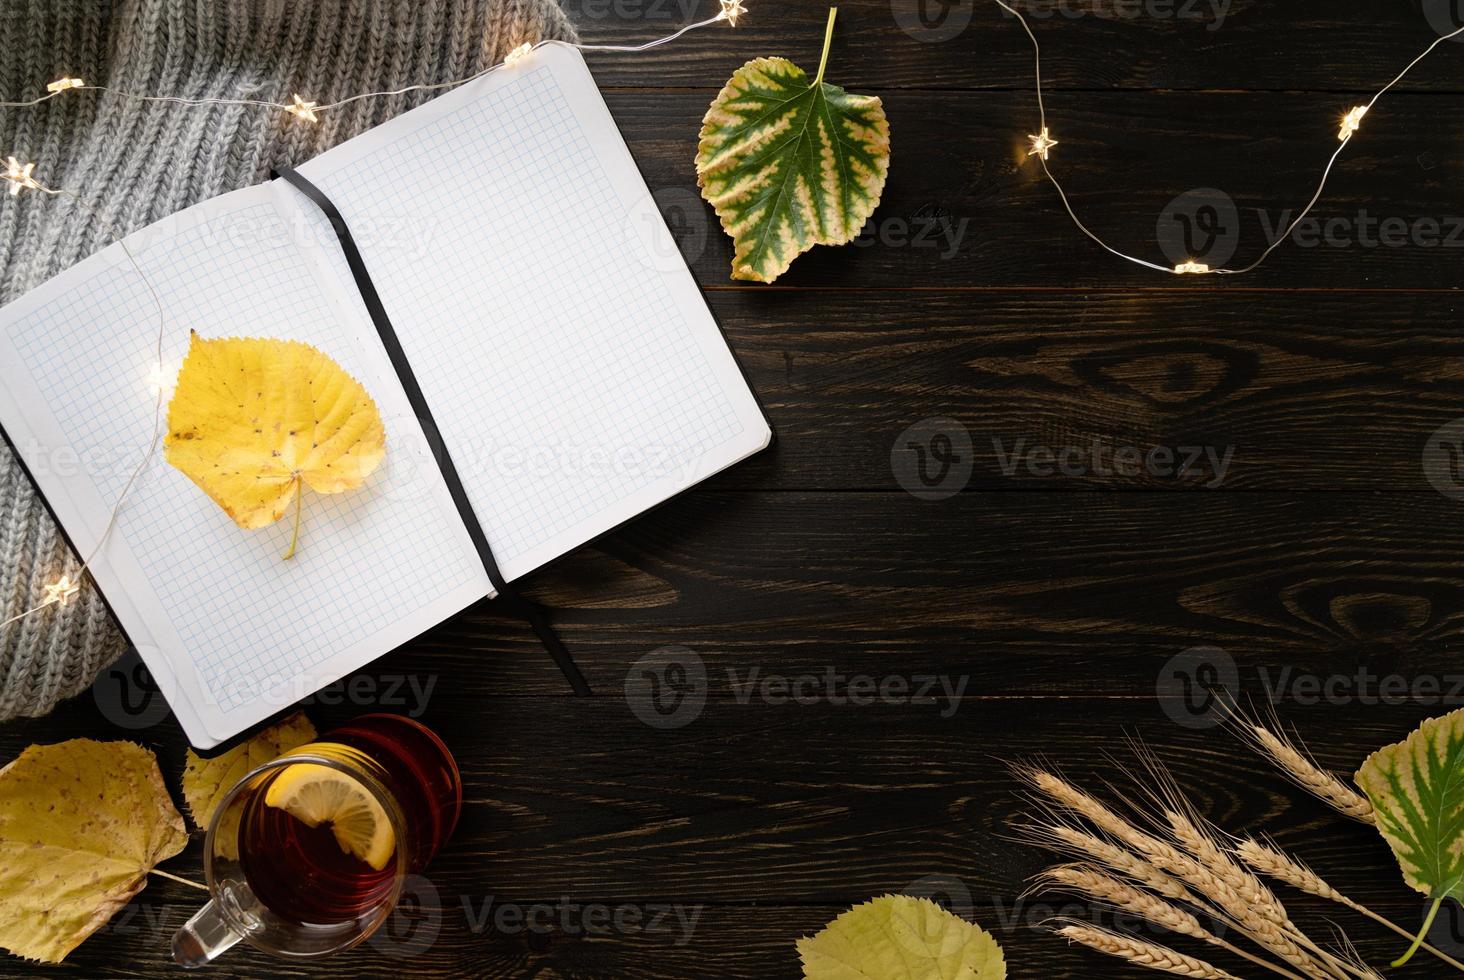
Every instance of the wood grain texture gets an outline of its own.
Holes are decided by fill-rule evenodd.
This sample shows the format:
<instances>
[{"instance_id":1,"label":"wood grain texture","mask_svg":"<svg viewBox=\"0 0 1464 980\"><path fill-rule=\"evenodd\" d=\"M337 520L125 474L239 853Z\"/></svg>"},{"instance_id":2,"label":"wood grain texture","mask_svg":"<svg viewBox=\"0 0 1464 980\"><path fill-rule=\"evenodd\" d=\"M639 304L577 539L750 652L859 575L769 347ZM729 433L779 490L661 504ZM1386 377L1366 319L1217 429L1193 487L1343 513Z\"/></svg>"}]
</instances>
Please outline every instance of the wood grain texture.
<instances>
[{"instance_id":1,"label":"wood grain texture","mask_svg":"<svg viewBox=\"0 0 1464 980\"><path fill-rule=\"evenodd\" d=\"M235 949L213 976L783 980L800 976L793 944L854 903L892 889L933 893L998 935L1015 979L1152 977L1045 936L1032 927L1072 904L1059 896L1019 897L1046 857L1008 836L1025 805L1005 763L1045 755L1093 787L1120 776L1108 753L1137 731L1169 761L1204 811L1230 830L1270 831L1355 899L1412 926L1423 912L1375 833L1302 798L1211 723L1206 690L1217 683L1279 710L1327 765L1348 774L1367 753L1464 699L1457 653L1464 627L1464 504L1433 487L1429 441L1464 414L1458 259L1464 248L1459 63L1464 45L1446 45L1376 109L1340 163L1313 232L1280 247L1264 271L1238 280L1180 279L1129 269L1082 238L1022 153L1035 119L1027 38L989 2L926 3L971 20L949 40L926 43L908 31L916 0L842 0L828 78L885 99L895 146L890 181L869 233L848 249L814 249L772 288L730 284L730 246L696 191L692 162L701 115L725 76L756 54L815 62L827 5L754 0L742 27L702 30L652 55L590 55L593 70L669 225L778 430L774 448L523 583L547 605L596 692L577 701L525 626L483 602L306 703L321 729L371 710L411 713L442 732L463 763L467 801L462 827L381 943L308 967ZM1168 262L1158 236L1222 197L1170 204L1194 188L1219 188L1234 203L1235 260L1245 260L1311 192L1342 113L1436 37L1434 0L1284 4L1185 0L1037 2L1055 135L1054 165L1084 217L1116 244ZM84 737L134 739L157 750L175 795L185 741L139 665L127 660L49 717L0 725L0 765L29 744ZM192 889L160 879L59 969L0 958L0 977L173 976L167 940L198 904ZM971 473L948 499L924 501L905 493L891 455L912 424L947 417L969 436ZM1055 468L1032 450L1095 446L1231 450L1223 478ZM713 10L709 0L566 0L587 42L642 42ZM1288 893L1288 907L1319 937L1337 920L1375 965L1400 952L1395 938L1343 912ZM685 712L655 713L639 695L672 646L692 675ZM199 841L167 869L199 877ZM1421 958L1397 977L1439 975Z\"/></svg>"},{"instance_id":2,"label":"wood grain texture","mask_svg":"<svg viewBox=\"0 0 1464 980\"><path fill-rule=\"evenodd\" d=\"M988 490L1162 489L1169 490L1431 490L1423 455L1434 433L1464 416L1464 334L1458 326L1459 299L1449 294L1247 293L1221 305L1211 293L1099 292L1092 293L931 291L909 296L888 316L878 295L860 291L738 291L711 292L711 303L768 411L778 439L772 451L716 479L715 487L746 489L898 489L890 454L907 428L935 415L958 422L972 440L970 488ZM1188 469L1113 465L1115 451L1184 446L1208 450ZM1062 469L1031 454L1040 447L1080 450Z\"/></svg>"},{"instance_id":3,"label":"wood grain texture","mask_svg":"<svg viewBox=\"0 0 1464 980\"><path fill-rule=\"evenodd\" d=\"M1464 544L1456 503L1436 494L1304 494L1028 493L966 493L939 503L921 503L901 494L700 493L677 501L593 550L528 579L525 590L547 604L598 695L618 698L635 663L666 645L687 647L706 663L708 695L728 699L751 673L966 676L971 696L1106 694L1152 698L1161 680L1184 668L1173 659L1193 647L1219 647L1236 663L1234 685L1254 697L1316 698L1297 678L1350 678L1347 688L1377 695L1381 677L1430 678L1462 704L1456 650L1464 624L1464 580L1457 563ZM378 664L385 673L500 694L561 694L565 685L524 626L483 603Z\"/></svg>"}]
</instances>

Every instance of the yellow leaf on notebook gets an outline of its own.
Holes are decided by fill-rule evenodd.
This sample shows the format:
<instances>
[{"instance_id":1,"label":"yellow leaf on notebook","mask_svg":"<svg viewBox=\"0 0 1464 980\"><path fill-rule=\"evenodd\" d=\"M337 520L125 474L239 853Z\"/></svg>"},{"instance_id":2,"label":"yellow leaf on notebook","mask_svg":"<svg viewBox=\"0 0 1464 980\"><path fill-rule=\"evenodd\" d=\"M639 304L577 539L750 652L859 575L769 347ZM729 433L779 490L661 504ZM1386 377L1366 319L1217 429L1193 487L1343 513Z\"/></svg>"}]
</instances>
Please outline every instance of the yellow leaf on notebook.
<instances>
[{"instance_id":1,"label":"yellow leaf on notebook","mask_svg":"<svg viewBox=\"0 0 1464 980\"><path fill-rule=\"evenodd\" d=\"M206 831L225 793L253 769L282 755L289 750L313 741L318 733L303 712L297 712L288 718L263 730L238 746L211 759L201 758L189 748L182 778L182 791L194 823ZM231 826L221 826L216 838L219 852L230 858L237 858L237 814Z\"/></svg>"},{"instance_id":2,"label":"yellow leaf on notebook","mask_svg":"<svg viewBox=\"0 0 1464 980\"><path fill-rule=\"evenodd\" d=\"M205 340L194 333L169 406L166 458L208 494L242 528L259 528L278 522L294 503L295 531L286 559L293 556L298 536L304 486L328 495L359 488L385 457L385 432L377 407L362 386L322 351L303 343L260 338Z\"/></svg>"},{"instance_id":3,"label":"yellow leaf on notebook","mask_svg":"<svg viewBox=\"0 0 1464 980\"><path fill-rule=\"evenodd\" d=\"M170 800L153 753L133 743L79 739L48 746L32 746L0 771L0 946L23 957L50 963L59 962L143 889L147 875L156 864L183 851L188 839L182 818Z\"/></svg>"}]
</instances>

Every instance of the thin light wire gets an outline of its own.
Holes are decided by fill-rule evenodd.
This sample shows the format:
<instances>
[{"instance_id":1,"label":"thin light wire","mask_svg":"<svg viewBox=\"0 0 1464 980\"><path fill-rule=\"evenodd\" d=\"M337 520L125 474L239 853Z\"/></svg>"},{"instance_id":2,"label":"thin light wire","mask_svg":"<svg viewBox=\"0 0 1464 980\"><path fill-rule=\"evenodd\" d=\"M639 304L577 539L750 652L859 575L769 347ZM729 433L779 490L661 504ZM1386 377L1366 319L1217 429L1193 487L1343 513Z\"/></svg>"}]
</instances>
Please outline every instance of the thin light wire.
<instances>
[{"instance_id":1,"label":"thin light wire","mask_svg":"<svg viewBox=\"0 0 1464 980\"><path fill-rule=\"evenodd\" d=\"M1314 193L1304 209L1292 220L1283 233L1275 238L1253 263L1237 268L1223 267L1185 274L1237 275L1254 271L1283 243L1311 212L1323 196L1329 179L1341 155L1353 138L1355 132L1347 135L1328 159ZM1126 253L1112 246L1087 226L1078 215L1061 183L1050 168L1045 153L1038 157L1044 173L1055 189L1067 214L1081 232L1111 254L1140 266L1168 274L1181 274L1178 269L1158 264ZM1018 19L1033 46L1035 90L1042 134L1048 132L1043 90L1040 44L1026 17L1004 0L993 0L996 4ZM1464 34L1464 25L1452 32L1439 37L1375 94L1365 105L1369 112L1377 102L1443 43Z\"/></svg>"},{"instance_id":2,"label":"thin light wire","mask_svg":"<svg viewBox=\"0 0 1464 980\"><path fill-rule=\"evenodd\" d=\"M47 94L32 100L16 102L0 102L0 108L32 108L71 92L97 92L140 103L164 103L183 107L236 106L269 108L288 112L296 108L293 104L269 100L215 97L203 98L187 98L139 93L107 86L82 84ZM365 99L392 97L415 92L439 91L458 87L486 76L505 66L505 62L498 62L471 75L442 82L414 84L395 89L360 93L313 107L315 112L330 111ZM574 48L581 51L636 53L646 51L674 41L686 34L730 19L725 9L712 17L686 25L670 35L636 45L591 44L553 40L543 40L533 43L532 49L548 44Z\"/></svg>"},{"instance_id":3,"label":"thin light wire","mask_svg":"<svg viewBox=\"0 0 1464 980\"><path fill-rule=\"evenodd\" d=\"M32 178L24 187L52 197L64 197L104 227L123 252L150 294L158 315L155 356L159 380L154 406L152 435L144 457L130 475L109 514L108 520L94 546L82 562L75 585L80 584L117 523L122 508L138 479L151 463L156 454L163 430L163 394L165 386L162 382L164 360L163 351L166 328L166 313L160 294L146 274L120 231L72 191L47 187ZM0 623L3 628L47 607L65 602L69 595L63 592L54 598L14 615Z\"/></svg>"},{"instance_id":4,"label":"thin light wire","mask_svg":"<svg viewBox=\"0 0 1464 980\"><path fill-rule=\"evenodd\" d=\"M98 540L81 564L74 586L80 584L117 524L122 509L138 480L153 461L163 433L164 358L163 354L167 315L160 296L120 232L72 191L48 187L31 177L10 182L51 197L65 197L107 229L149 291L159 314L159 326L155 349L158 386L154 408L153 431L146 454L129 477L112 508ZM26 102L0 102L0 108L33 108L69 92L85 91L100 92L143 103L163 103L187 107L222 105L263 107L291 112L296 105L257 99L202 98L196 99L141 94L108 87L82 84L69 86ZM643 52L674 41L689 32L727 20L735 28L737 18L744 12L740 2L721 0L722 10L713 17L685 25L673 34L637 45L602 45L542 40L531 45L530 51L548 43L588 51L615 52ZM456 88L495 72L509 63L506 59L464 78L444 82L417 84L392 90L363 93L311 108L315 113L332 110L365 99ZM1 629L50 606L65 602L71 593L63 591L53 598L0 622Z\"/></svg>"}]
</instances>

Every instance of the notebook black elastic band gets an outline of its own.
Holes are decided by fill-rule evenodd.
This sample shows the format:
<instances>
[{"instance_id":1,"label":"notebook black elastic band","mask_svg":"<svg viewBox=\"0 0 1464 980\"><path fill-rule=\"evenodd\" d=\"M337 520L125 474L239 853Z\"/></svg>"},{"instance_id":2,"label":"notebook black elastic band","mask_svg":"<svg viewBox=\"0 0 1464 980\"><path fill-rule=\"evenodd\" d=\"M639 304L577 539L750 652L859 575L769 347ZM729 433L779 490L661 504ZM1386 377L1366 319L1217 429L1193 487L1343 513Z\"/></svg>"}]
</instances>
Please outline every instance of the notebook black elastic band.
<instances>
[{"instance_id":1,"label":"notebook black elastic band","mask_svg":"<svg viewBox=\"0 0 1464 980\"><path fill-rule=\"evenodd\" d=\"M425 399L350 231L339 211L322 191L294 170L285 169L273 172L273 176L284 179L317 205L328 219L339 241L359 291L418 420L455 505L497 594L508 610L528 621L579 697L592 692L565 645L552 628L542 607L518 593L504 579Z\"/></svg>"}]
</instances>

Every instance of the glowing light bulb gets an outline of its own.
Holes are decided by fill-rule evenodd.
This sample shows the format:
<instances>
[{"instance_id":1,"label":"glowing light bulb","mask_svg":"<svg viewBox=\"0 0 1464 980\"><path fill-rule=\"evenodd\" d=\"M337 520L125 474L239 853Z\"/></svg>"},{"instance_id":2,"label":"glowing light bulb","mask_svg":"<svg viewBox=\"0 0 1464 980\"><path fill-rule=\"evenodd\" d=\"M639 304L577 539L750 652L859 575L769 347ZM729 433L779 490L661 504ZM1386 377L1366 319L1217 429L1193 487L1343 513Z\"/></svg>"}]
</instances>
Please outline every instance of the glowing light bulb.
<instances>
[{"instance_id":1,"label":"glowing light bulb","mask_svg":"<svg viewBox=\"0 0 1464 980\"><path fill-rule=\"evenodd\" d=\"M1344 117L1340 127L1338 137L1340 141L1346 141L1360 129L1362 119L1368 111L1368 106L1355 106Z\"/></svg>"},{"instance_id":2,"label":"glowing light bulb","mask_svg":"<svg viewBox=\"0 0 1464 980\"><path fill-rule=\"evenodd\" d=\"M1032 142L1027 156L1037 155L1045 162L1048 158L1049 152L1052 147L1059 145L1059 141L1050 137L1048 128L1043 126L1039 134L1029 134L1028 139Z\"/></svg>"},{"instance_id":3,"label":"glowing light bulb","mask_svg":"<svg viewBox=\"0 0 1464 980\"><path fill-rule=\"evenodd\" d=\"M68 576L62 576L58 581L44 587L46 604L54 603L65 604L66 600L80 591L80 583L73 583Z\"/></svg>"},{"instance_id":4,"label":"glowing light bulb","mask_svg":"<svg viewBox=\"0 0 1464 980\"><path fill-rule=\"evenodd\" d=\"M51 93L56 94L71 89L84 87L85 83L83 79L68 77L64 77L47 85L47 91Z\"/></svg>"},{"instance_id":5,"label":"glowing light bulb","mask_svg":"<svg viewBox=\"0 0 1464 980\"><path fill-rule=\"evenodd\" d=\"M147 384L149 392L155 396L161 395L171 386L172 380L168 372L162 364L154 364L149 370L147 377Z\"/></svg>"},{"instance_id":6,"label":"glowing light bulb","mask_svg":"<svg viewBox=\"0 0 1464 980\"><path fill-rule=\"evenodd\" d=\"M12 156L7 158L7 169L5 173L0 175L0 179L9 182L11 186L9 192L11 196L18 196L23 189L38 189L42 186L33 177L35 163L20 164L16 158Z\"/></svg>"},{"instance_id":7,"label":"glowing light bulb","mask_svg":"<svg viewBox=\"0 0 1464 980\"><path fill-rule=\"evenodd\" d=\"M533 49L533 45L527 42L514 48L505 56L504 63L504 67L511 67L521 61L531 53Z\"/></svg>"},{"instance_id":8,"label":"glowing light bulb","mask_svg":"<svg viewBox=\"0 0 1464 980\"><path fill-rule=\"evenodd\" d=\"M294 96L294 105L285 107L285 111L311 123L317 123L319 119L315 111L320 103L312 101L305 101L297 92Z\"/></svg>"},{"instance_id":9,"label":"glowing light bulb","mask_svg":"<svg viewBox=\"0 0 1464 980\"><path fill-rule=\"evenodd\" d=\"M720 11L717 16L717 20L726 20L731 26L736 27L738 20L742 14L746 13L746 8L742 0L720 0Z\"/></svg>"},{"instance_id":10,"label":"glowing light bulb","mask_svg":"<svg viewBox=\"0 0 1464 980\"><path fill-rule=\"evenodd\" d=\"M1211 272L1210 266L1204 263L1193 261L1189 261L1175 265L1174 269L1174 274L1206 274Z\"/></svg>"}]
</instances>

